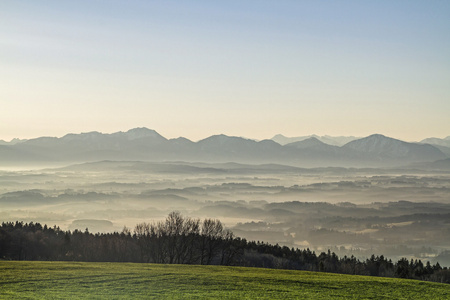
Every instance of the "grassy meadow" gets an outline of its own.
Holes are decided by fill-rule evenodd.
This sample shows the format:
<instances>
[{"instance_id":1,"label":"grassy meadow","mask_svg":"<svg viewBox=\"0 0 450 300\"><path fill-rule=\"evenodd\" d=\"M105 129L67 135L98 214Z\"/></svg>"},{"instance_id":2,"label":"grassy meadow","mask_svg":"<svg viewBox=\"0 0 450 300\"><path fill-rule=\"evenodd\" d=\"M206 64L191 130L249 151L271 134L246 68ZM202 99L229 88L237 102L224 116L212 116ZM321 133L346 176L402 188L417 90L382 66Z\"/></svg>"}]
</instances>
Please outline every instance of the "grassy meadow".
<instances>
[{"instance_id":1,"label":"grassy meadow","mask_svg":"<svg viewBox=\"0 0 450 300\"><path fill-rule=\"evenodd\" d=\"M201 298L232 299L373 299L450 299L450 285L409 280L298 271L251 268L214 266L168 265L120 263L50 262L0 261L0 299L60 299L64 298L115 299L158 299L162 298L177 299L197 299Z\"/></svg>"}]
</instances>

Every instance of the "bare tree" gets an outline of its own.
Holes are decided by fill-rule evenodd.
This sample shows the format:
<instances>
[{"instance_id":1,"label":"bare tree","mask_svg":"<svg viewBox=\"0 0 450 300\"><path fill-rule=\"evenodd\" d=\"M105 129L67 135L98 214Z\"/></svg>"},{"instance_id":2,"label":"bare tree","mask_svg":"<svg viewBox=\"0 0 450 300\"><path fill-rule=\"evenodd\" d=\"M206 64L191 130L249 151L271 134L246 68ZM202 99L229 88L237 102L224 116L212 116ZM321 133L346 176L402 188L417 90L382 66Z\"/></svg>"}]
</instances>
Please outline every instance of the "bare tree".
<instances>
[{"instance_id":1,"label":"bare tree","mask_svg":"<svg viewBox=\"0 0 450 300\"><path fill-rule=\"evenodd\" d=\"M223 237L224 232L223 231L223 227L222 223L218 220L214 219L205 219L202 224L201 232L200 245L200 264L211 264L213 258L217 253L220 247L221 240Z\"/></svg>"}]
</instances>

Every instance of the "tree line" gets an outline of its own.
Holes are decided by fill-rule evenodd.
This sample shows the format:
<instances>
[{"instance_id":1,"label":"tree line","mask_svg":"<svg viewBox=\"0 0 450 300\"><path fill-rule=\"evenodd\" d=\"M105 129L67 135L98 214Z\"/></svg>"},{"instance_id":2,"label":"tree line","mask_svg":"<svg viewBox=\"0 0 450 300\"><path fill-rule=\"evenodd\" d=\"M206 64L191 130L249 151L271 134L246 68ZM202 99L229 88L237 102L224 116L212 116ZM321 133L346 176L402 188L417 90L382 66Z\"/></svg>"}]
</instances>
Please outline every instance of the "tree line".
<instances>
[{"instance_id":1,"label":"tree line","mask_svg":"<svg viewBox=\"0 0 450 300\"><path fill-rule=\"evenodd\" d=\"M247 240L234 236L232 232L225 229L222 223L215 219L195 219L183 216L177 212L171 212L165 220L154 223L139 223L131 230L125 227L121 232L92 234L87 230L65 231L56 226L50 227L37 223L3 222L0 227L0 259L17 260L40 260L106 262L139 262L144 263L222 265L275 268L315 271L348 274L405 278L450 283L450 269L441 267L438 262L433 265L428 262L424 264L419 260L408 260L403 258L395 263L383 256L372 256L365 260L345 256L340 258L330 251L317 254L309 249L301 249Z\"/></svg>"}]
</instances>

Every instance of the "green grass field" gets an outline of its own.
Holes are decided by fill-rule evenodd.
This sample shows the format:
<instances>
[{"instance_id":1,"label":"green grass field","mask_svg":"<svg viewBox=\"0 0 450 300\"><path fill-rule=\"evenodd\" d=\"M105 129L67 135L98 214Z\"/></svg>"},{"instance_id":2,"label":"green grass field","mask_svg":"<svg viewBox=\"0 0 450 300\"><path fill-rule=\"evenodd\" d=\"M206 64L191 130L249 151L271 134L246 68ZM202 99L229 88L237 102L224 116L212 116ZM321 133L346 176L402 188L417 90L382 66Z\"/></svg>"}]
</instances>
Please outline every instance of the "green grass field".
<instances>
[{"instance_id":1,"label":"green grass field","mask_svg":"<svg viewBox=\"0 0 450 300\"><path fill-rule=\"evenodd\" d=\"M210 266L167 265L120 263L45 262L22 262L0 261L0 299L59 299L63 298L110 299L147 299L151 298L188 299L208 298L223 299L367 299L450 299L450 285L408 280L297 271L250 268Z\"/></svg>"}]
</instances>

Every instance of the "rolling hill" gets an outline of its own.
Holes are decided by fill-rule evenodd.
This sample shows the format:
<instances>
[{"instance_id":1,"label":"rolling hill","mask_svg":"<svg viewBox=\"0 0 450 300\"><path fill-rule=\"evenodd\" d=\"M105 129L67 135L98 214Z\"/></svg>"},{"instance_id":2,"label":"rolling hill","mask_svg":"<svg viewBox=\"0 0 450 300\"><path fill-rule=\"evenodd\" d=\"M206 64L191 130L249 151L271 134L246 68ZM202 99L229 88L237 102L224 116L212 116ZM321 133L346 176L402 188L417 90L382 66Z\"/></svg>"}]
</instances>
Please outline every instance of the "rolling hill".
<instances>
[{"instance_id":1,"label":"rolling hill","mask_svg":"<svg viewBox=\"0 0 450 300\"><path fill-rule=\"evenodd\" d=\"M109 263L53 262L0 261L0 298L17 299L31 298L54 299L66 298L77 299L121 299L125 298L142 299L184 299L188 298L197 299L448 299L450 292L450 285L411 280L300 271L255 268L185 265L161 265L153 264Z\"/></svg>"}]
</instances>

